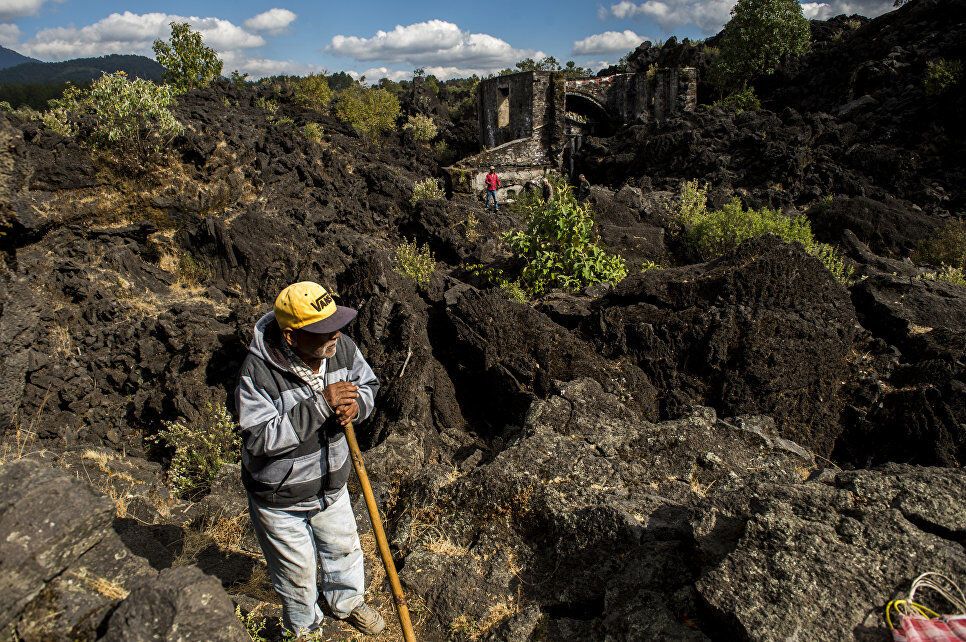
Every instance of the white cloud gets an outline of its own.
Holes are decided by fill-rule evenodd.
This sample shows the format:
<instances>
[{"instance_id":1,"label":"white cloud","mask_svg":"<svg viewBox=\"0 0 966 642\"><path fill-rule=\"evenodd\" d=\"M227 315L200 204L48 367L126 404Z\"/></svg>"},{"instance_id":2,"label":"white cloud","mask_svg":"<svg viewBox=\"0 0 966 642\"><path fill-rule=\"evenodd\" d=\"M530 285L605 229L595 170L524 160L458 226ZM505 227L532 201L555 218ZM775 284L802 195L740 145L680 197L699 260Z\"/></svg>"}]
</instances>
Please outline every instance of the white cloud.
<instances>
[{"instance_id":1,"label":"white cloud","mask_svg":"<svg viewBox=\"0 0 966 642\"><path fill-rule=\"evenodd\" d=\"M273 8L248 19L244 22L244 26L253 31L264 31L274 35L280 33L285 29L296 19L297 15L293 12L287 9L279 8Z\"/></svg>"},{"instance_id":2,"label":"white cloud","mask_svg":"<svg viewBox=\"0 0 966 642\"><path fill-rule=\"evenodd\" d=\"M624 30L623 32L609 31L589 36L574 43L572 52L576 55L594 55L614 53L624 53L634 49L644 41L649 39L630 30Z\"/></svg>"},{"instance_id":3,"label":"white cloud","mask_svg":"<svg viewBox=\"0 0 966 642\"><path fill-rule=\"evenodd\" d=\"M169 22L187 22L203 36L205 43L220 53L265 45L264 37L249 32L227 20L213 17L186 17L163 13L136 14L127 11L112 14L90 25L82 27L60 27L40 30L32 38L21 45L22 52L49 60L62 60L75 57L94 56L116 53L135 53L151 55L151 45L156 38L167 39L170 35Z\"/></svg>"},{"instance_id":4,"label":"white cloud","mask_svg":"<svg viewBox=\"0 0 966 642\"><path fill-rule=\"evenodd\" d=\"M730 13L737 0L648 0L639 4L625 0L610 6L610 15L622 19L640 16L651 19L667 31L691 23L707 34L716 33L730 18Z\"/></svg>"},{"instance_id":5,"label":"white cloud","mask_svg":"<svg viewBox=\"0 0 966 642\"><path fill-rule=\"evenodd\" d=\"M46 0L0 0L0 20L8 20L14 18L33 15L37 13Z\"/></svg>"},{"instance_id":6,"label":"white cloud","mask_svg":"<svg viewBox=\"0 0 966 642\"><path fill-rule=\"evenodd\" d=\"M616 4L612 4L606 17L622 19L641 17L652 19L667 32L683 25L694 25L706 34L717 33L728 21L736 0L646 0L640 3L636 3L629 0L622 0ZM875 17L893 9L893 0L832 0L828 2L802 2L803 14L810 19L826 19L835 15L855 13L871 17Z\"/></svg>"},{"instance_id":7,"label":"white cloud","mask_svg":"<svg viewBox=\"0 0 966 642\"><path fill-rule=\"evenodd\" d=\"M353 36L335 35L326 50L331 53L351 57L358 61L376 61L388 63L404 63L417 67L426 67L429 74L429 67L492 71L511 66L523 58L542 58L545 54L539 51L513 48L509 43L488 34L472 33L462 30L455 24L440 20L431 20L404 26L398 24L391 32L381 31L368 38Z\"/></svg>"},{"instance_id":8,"label":"white cloud","mask_svg":"<svg viewBox=\"0 0 966 642\"><path fill-rule=\"evenodd\" d=\"M842 14L850 15L857 14L869 17L876 17L894 9L893 0L860 0L856 1L834 0L830 2L812 2L802 3L803 12L806 18L811 19L824 20Z\"/></svg>"},{"instance_id":9,"label":"white cloud","mask_svg":"<svg viewBox=\"0 0 966 642\"><path fill-rule=\"evenodd\" d=\"M20 34L20 30L17 25L9 23L0 23L0 46L12 47L18 42Z\"/></svg>"},{"instance_id":10,"label":"white cloud","mask_svg":"<svg viewBox=\"0 0 966 642\"><path fill-rule=\"evenodd\" d=\"M267 76L282 75L303 75L323 71L322 67L317 65L302 63L292 60L282 60L249 56L245 50L219 52L219 56L223 62L223 75L229 75L233 70L248 74L255 79Z\"/></svg>"}]
</instances>

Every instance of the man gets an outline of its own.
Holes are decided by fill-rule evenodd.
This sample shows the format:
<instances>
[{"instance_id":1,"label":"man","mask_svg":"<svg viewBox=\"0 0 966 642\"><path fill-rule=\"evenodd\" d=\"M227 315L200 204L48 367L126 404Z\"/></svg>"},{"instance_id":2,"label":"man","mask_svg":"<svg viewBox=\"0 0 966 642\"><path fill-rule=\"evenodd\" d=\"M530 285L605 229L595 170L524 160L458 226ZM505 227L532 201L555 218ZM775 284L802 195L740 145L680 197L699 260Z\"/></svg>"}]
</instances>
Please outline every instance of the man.
<instances>
[{"instance_id":1,"label":"man","mask_svg":"<svg viewBox=\"0 0 966 642\"><path fill-rule=\"evenodd\" d=\"M485 206L488 211L491 198L493 203L494 211L498 212L497 191L501 186L501 182L495 170L495 167L491 165L488 173L485 178L486 194Z\"/></svg>"},{"instance_id":2,"label":"man","mask_svg":"<svg viewBox=\"0 0 966 642\"><path fill-rule=\"evenodd\" d=\"M578 183L577 196L579 201L585 200L591 194L591 185L590 183L583 173L578 176Z\"/></svg>"},{"instance_id":3,"label":"man","mask_svg":"<svg viewBox=\"0 0 966 642\"><path fill-rule=\"evenodd\" d=\"M346 485L351 465L348 446L341 428L351 421L361 422L371 415L379 382L353 341L339 331L358 314L355 309L336 305L331 295L318 283L300 282L286 287L275 300L274 309L256 322L254 336L241 371L236 396L242 439L242 479L248 493L250 516L274 587L282 600L285 625L298 635L319 628L323 618L318 602L317 558L322 564L321 592L336 618L344 619L365 634L377 634L386 626L379 612L365 603L363 557Z\"/></svg>"},{"instance_id":4,"label":"man","mask_svg":"<svg viewBox=\"0 0 966 642\"><path fill-rule=\"evenodd\" d=\"M552 185L548 178L544 176L541 181L541 194L544 202L550 202L553 198L554 194L554 190Z\"/></svg>"}]
</instances>

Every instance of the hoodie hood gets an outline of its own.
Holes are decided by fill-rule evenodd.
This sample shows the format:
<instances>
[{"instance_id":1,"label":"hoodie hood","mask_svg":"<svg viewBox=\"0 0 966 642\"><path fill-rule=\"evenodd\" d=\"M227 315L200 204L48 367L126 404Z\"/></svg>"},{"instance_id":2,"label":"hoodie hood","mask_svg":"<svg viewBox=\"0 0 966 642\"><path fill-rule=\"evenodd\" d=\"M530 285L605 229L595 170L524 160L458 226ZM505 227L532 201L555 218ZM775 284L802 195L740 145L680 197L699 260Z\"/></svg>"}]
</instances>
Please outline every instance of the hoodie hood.
<instances>
[{"instance_id":1,"label":"hoodie hood","mask_svg":"<svg viewBox=\"0 0 966 642\"><path fill-rule=\"evenodd\" d=\"M291 367L281 348L281 331L276 321L274 311L270 311L258 320L255 325L253 337L248 351L260 357L273 366L283 371L292 372Z\"/></svg>"}]
</instances>

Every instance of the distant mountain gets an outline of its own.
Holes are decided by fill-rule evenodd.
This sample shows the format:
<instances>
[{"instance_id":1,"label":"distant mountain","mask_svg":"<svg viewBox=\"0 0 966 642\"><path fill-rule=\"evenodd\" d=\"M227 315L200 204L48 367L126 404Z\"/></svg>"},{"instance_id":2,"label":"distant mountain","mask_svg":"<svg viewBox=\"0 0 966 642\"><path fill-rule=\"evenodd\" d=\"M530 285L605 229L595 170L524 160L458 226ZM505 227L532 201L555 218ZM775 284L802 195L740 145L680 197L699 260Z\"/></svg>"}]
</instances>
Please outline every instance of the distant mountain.
<instances>
[{"instance_id":1,"label":"distant mountain","mask_svg":"<svg viewBox=\"0 0 966 642\"><path fill-rule=\"evenodd\" d=\"M69 82L76 84L86 84L106 73L125 71L129 77L160 81L164 68L154 60L140 55L119 55L115 54L96 58L81 58L58 62L48 62L32 61L5 68L0 68L0 85L35 85L58 84Z\"/></svg>"},{"instance_id":2,"label":"distant mountain","mask_svg":"<svg viewBox=\"0 0 966 642\"><path fill-rule=\"evenodd\" d=\"M25 56L13 50L0 46L0 69L4 69L25 63L36 62L41 62L35 59Z\"/></svg>"}]
</instances>

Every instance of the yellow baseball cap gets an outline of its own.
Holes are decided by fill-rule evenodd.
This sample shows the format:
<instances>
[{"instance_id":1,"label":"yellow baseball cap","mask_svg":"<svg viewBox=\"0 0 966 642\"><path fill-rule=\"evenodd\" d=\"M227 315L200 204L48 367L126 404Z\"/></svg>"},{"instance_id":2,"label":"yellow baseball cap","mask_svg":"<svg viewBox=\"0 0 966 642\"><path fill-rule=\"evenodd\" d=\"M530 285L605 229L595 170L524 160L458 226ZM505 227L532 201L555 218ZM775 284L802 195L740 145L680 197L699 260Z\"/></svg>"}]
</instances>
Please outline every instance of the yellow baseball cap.
<instances>
[{"instance_id":1,"label":"yellow baseball cap","mask_svg":"<svg viewBox=\"0 0 966 642\"><path fill-rule=\"evenodd\" d=\"M274 303L274 308L276 320L282 329L297 329L320 334L333 332L342 328L356 317L357 309L337 305L326 289L317 283L305 281L292 284L281 291Z\"/></svg>"}]
</instances>

